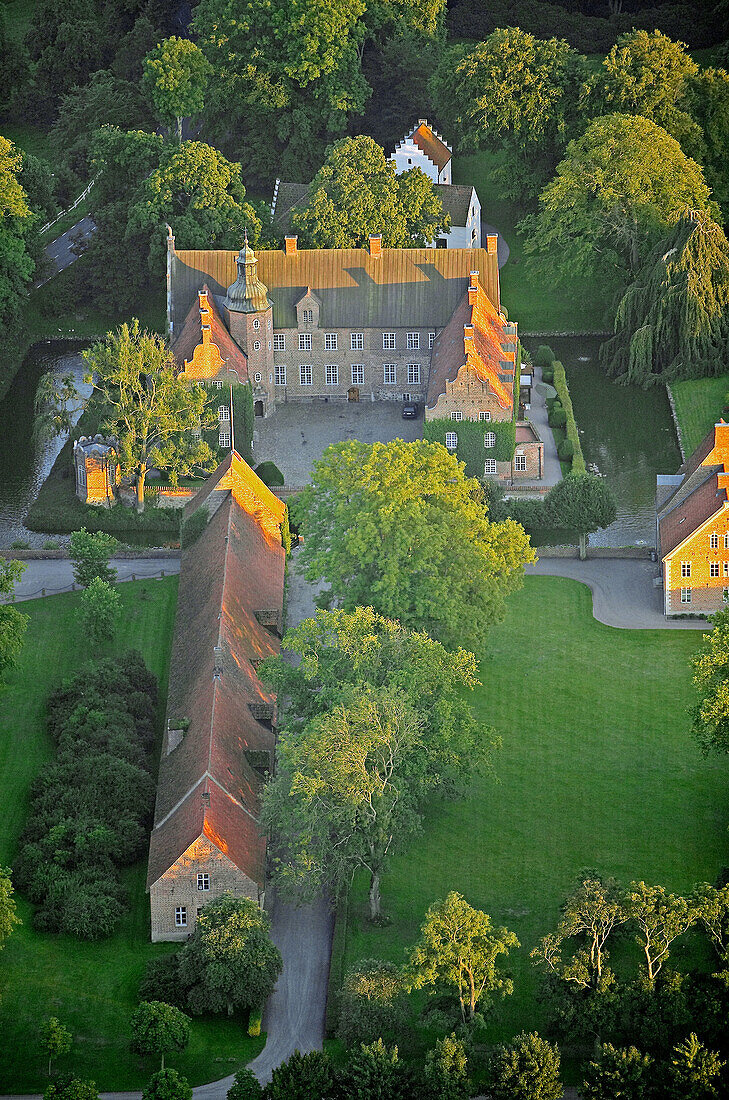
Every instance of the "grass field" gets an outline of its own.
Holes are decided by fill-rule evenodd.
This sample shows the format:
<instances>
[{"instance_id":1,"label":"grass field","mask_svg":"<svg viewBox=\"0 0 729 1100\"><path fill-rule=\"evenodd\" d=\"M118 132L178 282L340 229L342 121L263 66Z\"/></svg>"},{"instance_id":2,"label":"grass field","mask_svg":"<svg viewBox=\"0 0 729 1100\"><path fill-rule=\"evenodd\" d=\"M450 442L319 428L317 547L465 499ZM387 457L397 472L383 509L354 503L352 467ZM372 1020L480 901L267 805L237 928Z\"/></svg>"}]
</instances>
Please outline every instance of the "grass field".
<instances>
[{"instance_id":1,"label":"grass field","mask_svg":"<svg viewBox=\"0 0 729 1100\"><path fill-rule=\"evenodd\" d=\"M526 212L512 202L493 198L495 188L490 175L499 155L484 152L471 156L457 156L454 160L453 183L469 183L475 186L481 202L483 219L498 229L510 247L510 258L501 272L501 299L511 318L518 322L521 332L607 332L612 326L611 297L599 281L579 280L558 285L551 279L543 279L538 258L524 258L522 238L516 233L516 226Z\"/></svg>"},{"instance_id":2,"label":"grass field","mask_svg":"<svg viewBox=\"0 0 729 1100\"><path fill-rule=\"evenodd\" d=\"M4 1092L30 1092L45 1088L44 1059L36 1044L39 1023L52 1014L58 1016L74 1035L73 1051L57 1065L94 1080L103 1090L140 1088L157 1065L129 1053L129 1017L137 1002L137 988L147 959L172 949L172 945L152 945L149 940L149 902L144 890L145 862L124 872L133 902L117 933L111 939L92 945L68 937L34 933L31 909L21 898L19 909L24 924L11 935L0 957L0 1025L5 1039L0 1050L0 1078ZM0 766L3 776L4 810L0 824L0 863L11 863L25 819L29 782L53 751L44 729L43 712L48 691L76 667L83 654L76 617L80 594L68 593L18 605L31 619L21 659L0 699ZM116 650L136 647L160 681L163 712L177 589L177 577L162 580L124 583L118 587L124 607ZM243 1065L261 1048L262 1040L249 1040L240 1017L234 1019L195 1021L188 1051L170 1061L195 1084L222 1077Z\"/></svg>"},{"instance_id":3,"label":"grass field","mask_svg":"<svg viewBox=\"0 0 729 1100\"><path fill-rule=\"evenodd\" d=\"M679 423L684 447L687 457L695 450L711 427L717 422L727 401L729 390L729 373L715 377L677 382L672 384L671 389L673 393L677 419Z\"/></svg>"},{"instance_id":4,"label":"grass field","mask_svg":"<svg viewBox=\"0 0 729 1100\"><path fill-rule=\"evenodd\" d=\"M382 885L383 909L393 924L376 928L367 923L365 882L359 879L351 893L344 965L369 956L402 961L404 948L413 943L428 905L454 888L518 934L522 947L509 959L516 991L500 1005L488 1039L495 1042L544 1024L543 1009L537 1001L537 975L527 955L536 942L558 922L560 902L578 870L590 866L625 881L641 879L683 891L699 880L713 881L720 867L729 862L729 761L703 758L689 735L686 709L692 695L687 661L701 641L700 631L616 631L593 620L589 589L568 579L532 577L512 600L506 621L493 631L474 701L479 717L503 736L503 747L496 759L497 781L478 782L465 801L438 806L427 816L423 835L393 860Z\"/></svg>"}]
</instances>

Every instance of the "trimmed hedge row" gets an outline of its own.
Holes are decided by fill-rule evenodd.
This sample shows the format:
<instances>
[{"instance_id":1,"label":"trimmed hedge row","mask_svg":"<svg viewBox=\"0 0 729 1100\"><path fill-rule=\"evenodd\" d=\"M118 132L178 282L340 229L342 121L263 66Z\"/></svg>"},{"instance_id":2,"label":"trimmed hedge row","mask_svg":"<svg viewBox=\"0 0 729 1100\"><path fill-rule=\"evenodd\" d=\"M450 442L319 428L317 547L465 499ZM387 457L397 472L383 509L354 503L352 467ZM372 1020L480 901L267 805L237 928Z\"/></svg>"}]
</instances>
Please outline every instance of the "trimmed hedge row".
<instances>
[{"instance_id":1,"label":"trimmed hedge row","mask_svg":"<svg viewBox=\"0 0 729 1100\"><path fill-rule=\"evenodd\" d=\"M586 467L573 408L567 384L565 368L560 361L555 360L553 364L553 385L556 390L566 416L565 430L567 439L572 445L573 450L572 459L572 471L576 473L586 473Z\"/></svg>"},{"instance_id":2,"label":"trimmed hedge row","mask_svg":"<svg viewBox=\"0 0 729 1100\"><path fill-rule=\"evenodd\" d=\"M492 458L500 462L511 461L515 446L515 421L483 421L438 419L424 422L424 438L431 442L438 442L445 446L446 432L455 432L458 438L457 447L455 452L458 458L465 463L466 476L482 478L484 474L484 462L486 458ZM486 432L493 432L496 437L495 447L485 448L484 437Z\"/></svg>"},{"instance_id":3,"label":"trimmed hedge row","mask_svg":"<svg viewBox=\"0 0 729 1100\"><path fill-rule=\"evenodd\" d=\"M48 701L48 731L56 746L56 758L45 765L31 785L29 818L21 839L13 874L18 887L37 907L33 925L41 931L62 932L92 941L111 935L127 904L117 868L134 863L146 849L156 787L150 773L150 753L154 746L157 685L139 653L128 653L118 658L103 660L80 672L53 692Z\"/></svg>"}]
</instances>

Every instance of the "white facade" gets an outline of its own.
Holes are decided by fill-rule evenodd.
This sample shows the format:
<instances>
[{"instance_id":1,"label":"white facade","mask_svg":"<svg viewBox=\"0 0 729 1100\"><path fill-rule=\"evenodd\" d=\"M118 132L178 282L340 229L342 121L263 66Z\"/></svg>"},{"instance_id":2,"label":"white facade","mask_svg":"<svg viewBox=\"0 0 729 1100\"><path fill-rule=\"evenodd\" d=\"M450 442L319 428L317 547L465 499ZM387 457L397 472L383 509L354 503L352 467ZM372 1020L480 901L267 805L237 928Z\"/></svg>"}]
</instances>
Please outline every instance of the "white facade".
<instances>
[{"instance_id":1,"label":"white facade","mask_svg":"<svg viewBox=\"0 0 729 1100\"><path fill-rule=\"evenodd\" d=\"M451 166L452 162L450 154L452 150L440 136L428 126L427 120L419 120L418 126L398 144L390 158L395 163L396 173L401 174L414 167L418 167L436 184L452 184ZM416 142L416 137L421 131L425 139L420 145ZM422 144L430 149L431 155L422 148Z\"/></svg>"},{"instance_id":2,"label":"white facade","mask_svg":"<svg viewBox=\"0 0 729 1100\"><path fill-rule=\"evenodd\" d=\"M481 205L476 190L472 188L467 217L464 224L458 224L456 219L451 214L451 230L446 234L442 234L431 247L445 247L451 249L482 248L481 223ZM441 194L444 207L448 211L447 198Z\"/></svg>"}]
</instances>

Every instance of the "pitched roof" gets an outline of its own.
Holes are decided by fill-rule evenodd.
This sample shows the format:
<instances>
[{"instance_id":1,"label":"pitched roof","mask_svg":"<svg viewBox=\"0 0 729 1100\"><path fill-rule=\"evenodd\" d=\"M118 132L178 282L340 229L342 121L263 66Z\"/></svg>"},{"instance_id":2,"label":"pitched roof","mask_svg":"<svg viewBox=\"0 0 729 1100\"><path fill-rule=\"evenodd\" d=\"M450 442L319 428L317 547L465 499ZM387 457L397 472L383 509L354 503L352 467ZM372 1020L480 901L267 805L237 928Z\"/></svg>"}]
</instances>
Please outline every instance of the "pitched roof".
<instances>
[{"instance_id":1,"label":"pitched roof","mask_svg":"<svg viewBox=\"0 0 729 1100\"><path fill-rule=\"evenodd\" d=\"M436 165L440 172L451 159L451 151L448 147L426 122L420 122L411 133L409 137L428 159Z\"/></svg>"},{"instance_id":2,"label":"pitched roof","mask_svg":"<svg viewBox=\"0 0 729 1100\"><path fill-rule=\"evenodd\" d=\"M291 233L291 213L294 207L305 205L308 199L309 185L279 180L275 194L272 223L275 229L281 233L286 234Z\"/></svg>"},{"instance_id":3,"label":"pitched roof","mask_svg":"<svg viewBox=\"0 0 729 1100\"><path fill-rule=\"evenodd\" d=\"M193 360L195 351L204 341L203 325L209 326L210 341L217 346L223 361L228 360L228 365L237 370L241 382L248 381L247 357L230 334L207 284L203 284L202 288L192 300L182 329L172 343L172 350L181 369L185 369L185 363Z\"/></svg>"},{"instance_id":4,"label":"pitched roof","mask_svg":"<svg viewBox=\"0 0 729 1100\"><path fill-rule=\"evenodd\" d=\"M710 472L696 488L677 505L660 518L659 525L660 552L662 559L669 554L698 528L720 510L727 497L726 490L719 487L719 481L717 472Z\"/></svg>"},{"instance_id":5,"label":"pitched roof","mask_svg":"<svg viewBox=\"0 0 729 1100\"><path fill-rule=\"evenodd\" d=\"M479 269L481 285L492 302L499 307L499 283L497 255L484 249L423 249L383 249L379 257L370 256L368 249L299 250L295 256L287 256L283 250L263 250L257 253L259 274L274 304L274 324L277 329L297 327L295 305L308 285L321 299L320 325L335 327L381 328L409 326L443 328L464 294L471 269ZM179 250L171 258L172 317L175 330L205 282L214 294L223 295L236 275L236 252L209 250Z\"/></svg>"},{"instance_id":6,"label":"pitched roof","mask_svg":"<svg viewBox=\"0 0 729 1100\"><path fill-rule=\"evenodd\" d=\"M213 477L213 487L228 487L228 495L195 543L183 553L169 684L166 731L175 730L183 718L190 724L180 743L169 752L168 733L163 744L147 880L148 888L203 834L253 881L263 885L266 842L257 822L262 778L247 753L267 753L272 764L275 736L254 714L250 706L274 706L275 698L265 690L256 673L257 661L279 651L278 640L257 620L256 611L282 609L285 557L265 486L236 453L228 457ZM284 506L274 497L281 519ZM260 498L251 495L260 488Z\"/></svg>"},{"instance_id":7,"label":"pitched roof","mask_svg":"<svg viewBox=\"0 0 729 1100\"><path fill-rule=\"evenodd\" d=\"M479 282L477 286L466 292L443 331L436 338L433 349L426 407L433 408L440 396L446 392L446 384L454 381L463 366L473 371L481 380L489 384L502 408L512 410L515 361L515 336L506 332L506 323L500 316ZM472 339L465 336L466 325L473 328Z\"/></svg>"},{"instance_id":8,"label":"pitched roof","mask_svg":"<svg viewBox=\"0 0 729 1100\"><path fill-rule=\"evenodd\" d=\"M445 213L450 215L452 227L465 227L467 222L474 189L471 185L443 184L433 184L433 191L441 201Z\"/></svg>"},{"instance_id":9,"label":"pitched roof","mask_svg":"<svg viewBox=\"0 0 729 1100\"><path fill-rule=\"evenodd\" d=\"M308 200L309 185L279 181L275 201L273 220L274 228L283 235L292 234L291 215L294 209L302 208ZM445 213L450 215L452 226L465 227L467 220L474 188L470 185L444 184L433 184L433 191L441 201Z\"/></svg>"}]
</instances>

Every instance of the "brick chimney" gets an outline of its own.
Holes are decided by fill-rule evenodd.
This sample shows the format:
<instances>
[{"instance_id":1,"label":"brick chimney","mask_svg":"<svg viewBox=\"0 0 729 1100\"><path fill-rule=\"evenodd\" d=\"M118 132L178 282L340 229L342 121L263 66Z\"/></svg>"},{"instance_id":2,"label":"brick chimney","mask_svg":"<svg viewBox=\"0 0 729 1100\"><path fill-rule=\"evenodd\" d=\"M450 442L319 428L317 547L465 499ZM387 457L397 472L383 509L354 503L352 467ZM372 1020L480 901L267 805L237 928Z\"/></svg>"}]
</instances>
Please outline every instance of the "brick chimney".
<instances>
[{"instance_id":1,"label":"brick chimney","mask_svg":"<svg viewBox=\"0 0 729 1100\"><path fill-rule=\"evenodd\" d=\"M287 235L285 238L285 256L297 256L297 241L298 239L296 235Z\"/></svg>"},{"instance_id":2,"label":"brick chimney","mask_svg":"<svg viewBox=\"0 0 729 1100\"><path fill-rule=\"evenodd\" d=\"M374 258L382 256L382 239L381 235L370 235L369 240L369 255Z\"/></svg>"},{"instance_id":3,"label":"brick chimney","mask_svg":"<svg viewBox=\"0 0 729 1100\"><path fill-rule=\"evenodd\" d=\"M729 425L722 420L714 425L714 444L711 450L702 463L703 466L724 466L725 470L729 470Z\"/></svg>"},{"instance_id":4,"label":"brick chimney","mask_svg":"<svg viewBox=\"0 0 729 1100\"><path fill-rule=\"evenodd\" d=\"M470 273L470 281L469 285L474 288L478 286L478 282L479 270L472 270Z\"/></svg>"},{"instance_id":5,"label":"brick chimney","mask_svg":"<svg viewBox=\"0 0 729 1100\"><path fill-rule=\"evenodd\" d=\"M466 324L464 327L464 351L466 356L474 352L474 338L475 330L473 325Z\"/></svg>"},{"instance_id":6,"label":"brick chimney","mask_svg":"<svg viewBox=\"0 0 729 1100\"><path fill-rule=\"evenodd\" d=\"M469 286L468 291L468 300L470 306L474 306L477 304L478 296L478 288L473 286Z\"/></svg>"},{"instance_id":7,"label":"brick chimney","mask_svg":"<svg viewBox=\"0 0 729 1100\"><path fill-rule=\"evenodd\" d=\"M498 236L495 234L488 234L486 238L487 244L487 252L490 254L497 254L497 248Z\"/></svg>"}]
</instances>

